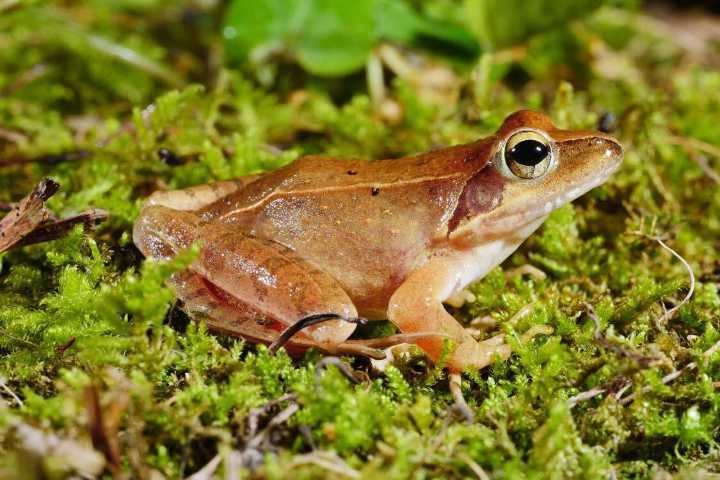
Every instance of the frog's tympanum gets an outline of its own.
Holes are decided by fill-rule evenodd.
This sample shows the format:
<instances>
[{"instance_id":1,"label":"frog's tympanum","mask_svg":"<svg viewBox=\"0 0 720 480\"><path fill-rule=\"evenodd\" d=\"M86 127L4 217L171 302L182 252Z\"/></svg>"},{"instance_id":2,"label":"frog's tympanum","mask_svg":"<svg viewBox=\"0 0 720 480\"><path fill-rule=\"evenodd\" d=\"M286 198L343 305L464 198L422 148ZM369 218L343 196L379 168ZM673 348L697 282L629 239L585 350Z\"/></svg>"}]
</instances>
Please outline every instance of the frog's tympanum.
<instances>
[{"instance_id":1,"label":"frog's tympanum","mask_svg":"<svg viewBox=\"0 0 720 480\"><path fill-rule=\"evenodd\" d=\"M309 155L273 172L176 191L157 192L150 197L134 227L134 241L147 258L169 259L199 241L200 254L186 271L175 275L170 282L188 311L207 322L210 329L244 337L250 341L270 343L289 326L308 316L330 313L346 318L389 319L433 360L439 359L446 343L454 347L445 362L452 371L485 367L495 355L508 356L510 348L494 339L479 343L444 309L443 302L482 277L510 255L556 209L602 183L619 167L624 153L616 140L600 132L557 129L546 115L530 111L520 111L508 117L495 135L473 142L404 158L370 161ZM291 339L286 348L297 351L313 346L331 353L352 352L363 340L348 340L356 324L334 319L302 330Z\"/></svg>"}]
</instances>

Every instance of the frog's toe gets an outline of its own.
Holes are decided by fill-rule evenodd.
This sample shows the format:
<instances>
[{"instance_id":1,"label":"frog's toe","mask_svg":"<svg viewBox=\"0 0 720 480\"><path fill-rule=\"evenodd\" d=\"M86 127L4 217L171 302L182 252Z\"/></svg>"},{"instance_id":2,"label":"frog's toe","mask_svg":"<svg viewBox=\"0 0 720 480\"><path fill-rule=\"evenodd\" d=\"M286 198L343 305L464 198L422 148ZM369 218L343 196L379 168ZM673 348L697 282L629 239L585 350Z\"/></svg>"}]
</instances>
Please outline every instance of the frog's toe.
<instances>
[{"instance_id":1,"label":"frog's toe","mask_svg":"<svg viewBox=\"0 0 720 480\"><path fill-rule=\"evenodd\" d=\"M453 353L448 364L449 368L455 372L463 371L467 369L481 369L491 364L497 358L506 359L512 354L512 348L505 342L506 334L500 334L479 342L462 342ZM553 332L552 326L544 325L534 325L520 336L520 343L527 343L535 337L539 335L547 335Z\"/></svg>"}]
</instances>

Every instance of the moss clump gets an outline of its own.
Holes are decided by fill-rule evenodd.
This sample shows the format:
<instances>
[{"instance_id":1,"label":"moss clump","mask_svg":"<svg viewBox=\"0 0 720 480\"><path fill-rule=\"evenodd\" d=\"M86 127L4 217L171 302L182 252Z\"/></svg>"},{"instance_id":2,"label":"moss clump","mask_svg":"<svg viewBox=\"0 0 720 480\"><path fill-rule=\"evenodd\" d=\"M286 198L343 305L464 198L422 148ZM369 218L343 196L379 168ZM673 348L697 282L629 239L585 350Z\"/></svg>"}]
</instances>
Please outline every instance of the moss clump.
<instances>
[{"instance_id":1,"label":"moss clump","mask_svg":"<svg viewBox=\"0 0 720 480\"><path fill-rule=\"evenodd\" d=\"M395 76L381 98L357 76L319 79L283 62L217 67L219 13L159 2L89 2L82 5L0 5L0 203L17 201L41 178L51 176L63 186L48 206L63 217L93 207L109 210L111 219L92 235L77 228L63 239L0 254L0 477L69 476L79 468L65 457L18 440L21 424L89 456L102 451L105 471L136 477L180 478L217 463L216 475L310 478L344 476L407 478L472 476L550 478L650 477L666 470L686 479L718 468L720 298L718 294L720 225L718 89L720 72L654 28L660 20L642 12L606 6L584 19L526 40L516 51L485 51L478 60L443 58L443 50L429 51L456 83L449 100L434 104L418 77ZM400 155L476 139L493 131L510 111L527 106L546 110L564 127L593 128L603 112L614 112L627 160L611 181L558 211L504 265L470 288L476 300L455 312L459 318L487 317L507 334L516 354L479 373L467 375L462 389L477 420L468 426L455 414L443 371L414 356L376 374L362 359L344 359L368 378L354 385L333 365L316 372L317 352L295 359L235 339L211 335L177 311L164 279L191 261L193 251L168 264L144 263L130 242L131 225L145 196L156 189L177 188L276 168L304 154L319 153L377 158ZM690 285L687 268L653 238L660 237L688 262L695 277L694 296L670 317L663 313L681 302ZM455 2L432 0L422 14L457 21ZM519 334L536 325L550 325L554 332L522 344ZM129 63L115 54L114 44L136 53ZM101 424L91 415L94 391L103 416ZM375 325L364 334L390 333L388 325ZM517 274L528 263L545 274ZM158 149L169 149L172 161L160 161ZM664 376L682 370L671 382Z\"/></svg>"}]
</instances>

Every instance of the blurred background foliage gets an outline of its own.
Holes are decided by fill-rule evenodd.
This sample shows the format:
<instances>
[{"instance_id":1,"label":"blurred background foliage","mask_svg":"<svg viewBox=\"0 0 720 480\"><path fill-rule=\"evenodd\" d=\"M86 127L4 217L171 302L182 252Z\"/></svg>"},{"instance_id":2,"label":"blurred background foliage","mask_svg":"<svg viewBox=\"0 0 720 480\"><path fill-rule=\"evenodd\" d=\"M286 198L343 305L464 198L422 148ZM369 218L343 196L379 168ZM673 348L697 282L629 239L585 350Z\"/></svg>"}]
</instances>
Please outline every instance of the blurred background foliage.
<instances>
[{"instance_id":1,"label":"blurred background foliage","mask_svg":"<svg viewBox=\"0 0 720 480\"><path fill-rule=\"evenodd\" d=\"M713 5L631 0L278 0L230 1L90 0L82 1L0 0L0 210L23 197L42 177L53 177L62 188L48 203L58 216L74 215L90 207L105 208L111 216L96 232L77 228L63 239L0 254L0 478L67 478L79 475L130 478L184 478L202 470L201 477L388 478L703 478L720 468L719 453L720 227L720 21ZM191 259L192 253L169 264L144 263L130 241L131 226L144 199L154 190L183 187L273 169L311 152L381 159L469 141L490 134L508 113L521 107L546 110L562 127L594 128L601 124L616 133L627 150L623 168L609 183L556 212L511 259L469 290L469 304L452 312L472 329L484 325L508 333L517 353L511 359L465 377L464 393L478 420L467 426L455 415L444 374L415 354L378 373L364 359L344 359L367 379L354 386L333 366L317 370L318 352L296 359L208 332L184 317L163 281ZM552 325L554 332L521 346L518 334L540 324ZM392 326L382 322L358 333L366 336L393 333ZM689 265L660 245L658 237ZM681 302L693 284L692 301Z\"/></svg>"}]
</instances>

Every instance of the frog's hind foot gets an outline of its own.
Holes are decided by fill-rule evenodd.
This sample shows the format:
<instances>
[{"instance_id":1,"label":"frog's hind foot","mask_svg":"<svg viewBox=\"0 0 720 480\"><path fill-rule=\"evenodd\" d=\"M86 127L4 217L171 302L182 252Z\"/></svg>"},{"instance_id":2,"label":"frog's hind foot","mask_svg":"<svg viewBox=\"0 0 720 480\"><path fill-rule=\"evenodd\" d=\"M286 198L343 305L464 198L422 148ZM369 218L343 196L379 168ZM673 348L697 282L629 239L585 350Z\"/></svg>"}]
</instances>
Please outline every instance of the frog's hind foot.
<instances>
[{"instance_id":1,"label":"frog's hind foot","mask_svg":"<svg viewBox=\"0 0 720 480\"><path fill-rule=\"evenodd\" d=\"M335 344L327 343L318 343L316 346L327 353L333 355L352 355L368 357L377 360L383 360L388 356L383 349L402 344L411 344L420 339L425 339L429 337L450 337L441 333L423 332L422 333L398 334L378 338L357 340L349 340ZM330 320L340 320L345 322L363 325L367 323L367 319L360 317L346 317L333 313L322 313L308 316L287 327L268 347L270 351L274 353L281 347L292 342L292 338L302 330L308 327Z\"/></svg>"},{"instance_id":2,"label":"frog's hind foot","mask_svg":"<svg viewBox=\"0 0 720 480\"><path fill-rule=\"evenodd\" d=\"M386 349L403 344L413 344L419 340L431 338L450 338L447 334L432 332L420 332L407 334L401 333L378 338L364 339L348 340L333 347L334 351L340 354L356 355L369 357L375 360L385 360L387 357Z\"/></svg>"}]
</instances>

